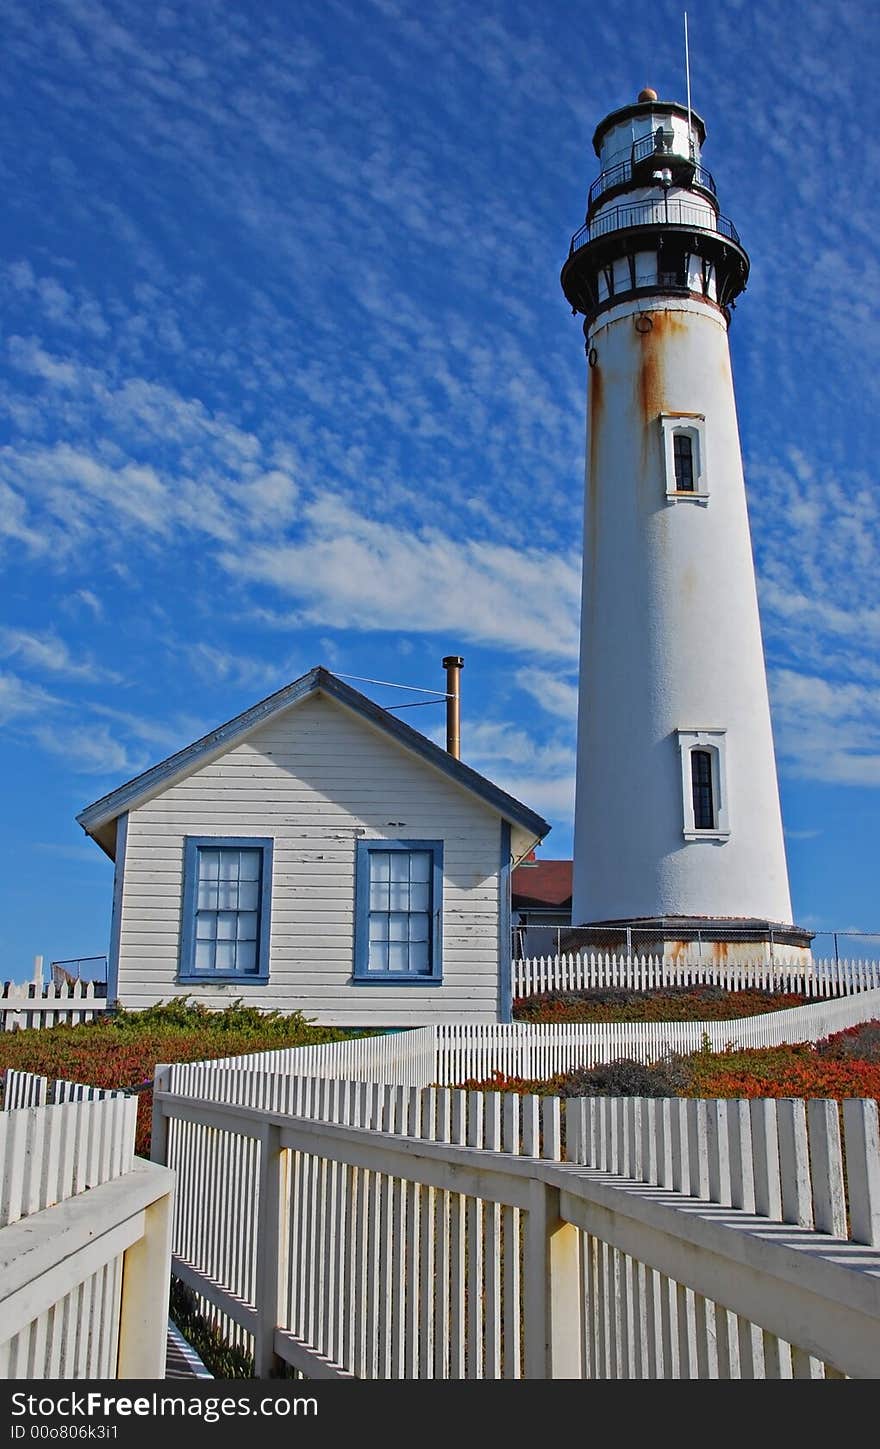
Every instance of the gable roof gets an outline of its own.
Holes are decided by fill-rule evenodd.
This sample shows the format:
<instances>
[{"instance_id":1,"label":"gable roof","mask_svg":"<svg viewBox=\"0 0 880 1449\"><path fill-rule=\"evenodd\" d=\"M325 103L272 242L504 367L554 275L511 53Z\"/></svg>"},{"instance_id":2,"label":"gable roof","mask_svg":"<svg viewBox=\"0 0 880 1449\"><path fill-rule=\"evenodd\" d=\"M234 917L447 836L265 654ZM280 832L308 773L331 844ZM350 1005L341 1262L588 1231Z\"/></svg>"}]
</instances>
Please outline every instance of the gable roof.
<instances>
[{"instance_id":1,"label":"gable roof","mask_svg":"<svg viewBox=\"0 0 880 1449\"><path fill-rule=\"evenodd\" d=\"M400 746L423 759L497 811L501 817L543 838L551 826L540 816L411 727L319 665L302 676L198 740L125 783L81 811L75 819L107 851L107 846L95 833L115 821L122 813L138 806L202 766L207 761L238 744L255 729L288 708L320 693L332 698L383 731Z\"/></svg>"},{"instance_id":2,"label":"gable roof","mask_svg":"<svg viewBox=\"0 0 880 1449\"><path fill-rule=\"evenodd\" d=\"M523 908L563 910L571 908L573 860L567 859L555 860L549 859L539 860L527 859L514 868L511 879L513 907Z\"/></svg>"}]
</instances>

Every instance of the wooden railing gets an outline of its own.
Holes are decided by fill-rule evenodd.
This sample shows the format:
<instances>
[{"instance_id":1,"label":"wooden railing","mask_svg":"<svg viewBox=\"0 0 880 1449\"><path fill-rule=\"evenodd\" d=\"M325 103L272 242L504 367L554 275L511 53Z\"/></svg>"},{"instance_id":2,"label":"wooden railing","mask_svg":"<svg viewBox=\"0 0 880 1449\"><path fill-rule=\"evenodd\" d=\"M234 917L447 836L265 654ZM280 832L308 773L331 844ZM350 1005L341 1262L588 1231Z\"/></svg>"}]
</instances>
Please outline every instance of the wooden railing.
<instances>
[{"instance_id":1,"label":"wooden railing","mask_svg":"<svg viewBox=\"0 0 880 1449\"><path fill-rule=\"evenodd\" d=\"M170 1253L172 1174L165 1168L134 1157L136 1099L106 1092L97 1099L9 1109L0 1114L0 1379L160 1378L164 1375ZM27 1080L19 1072L14 1092L39 1100L50 1094L44 1079Z\"/></svg>"},{"instance_id":2,"label":"wooden railing","mask_svg":"<svg viewBox=\"0 0 880 1449\"><path fill-rule=\"evenodd\" d=\"M423 1378L874 1377L880 1357L880 1156L876 1102L846 1102L843 1111L845 1169L836 1102L589 1099L569 1102L489 1093L379 1086L230 1070L214 1078L212 1099L199 1095L181 1067L161 1067L154 1096L153 1155L178 1173L173 1269L221 1329L252 1353L257 1377L286 1363L308 1377Z\"/></svg>"}]
</instances>

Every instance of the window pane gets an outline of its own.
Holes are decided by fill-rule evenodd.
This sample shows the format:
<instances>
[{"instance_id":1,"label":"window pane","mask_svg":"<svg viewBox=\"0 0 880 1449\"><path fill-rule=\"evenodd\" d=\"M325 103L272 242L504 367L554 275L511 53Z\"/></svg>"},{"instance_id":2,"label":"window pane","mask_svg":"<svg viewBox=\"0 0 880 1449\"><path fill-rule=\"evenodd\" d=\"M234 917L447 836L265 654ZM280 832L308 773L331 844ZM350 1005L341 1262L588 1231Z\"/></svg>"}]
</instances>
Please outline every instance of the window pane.
<instances>
[{"instance_id":1,"label":"window pane","mask_svg":"<svg viewBox=\"0 0 880 1449\"><path fill-rule=\"evenodd\" d=\"M420 943L416 942L410 945L409 949L410 961L410 970L415 973L422 974L428 974L429 970L428 942Z\"/></svg>"},{"instance_id":2,"label":"window pane","mask_svg":"<svg viewBox=\"0 0 880 1449\"><path fill-rule=\"evenodd\" d=\"M408 968L408 949L405 943L399 942L392 942L388 948L388 970L395 972L405 972Z\"/></svg>"},{"instance_id":3,"label":"window pane","mask_svg":"<svg viewBox=\"0 0 880 1449\"><path fill-rule=\"evenodd\" d=\"M256 970L256 941L239 941L237 949L237 965L239 970L246 971L252 971Z\"/></svg>"},{"instance_id":4,"label":"window pane","mask_svg":"<svg viewBox=\"0 0 880 1449\"><path fill-rule=\"evenodd\" d=\"M200 881L198 891L198 910L216 910L218 905L218 887L217 883L205 882Z\"/></svg>"},{"instance_id":5,"label":"window pane","mask_svg":"<svg viewBox=\"0 0 880 1449\"><path fill-rule=\"evenodd\" d=\"M259 881L244 880L239 886L238 899L238 905L240 910L257 910L259 903Z\"/></svg>"},{"instance_id":6,"label":"window pane","mask_svg":"<svg viewBox=\"0 0 880 1449\"><path fill-rule=\"evenodd\" d=\"M199 849L199 876L201 880L217 880L219 873L219 850Z\"/></svg>"},{"instance_id":7,"label":"window pane","mask_svg":"<svg viewBox=\"0 0 880 1449\"><path fill-rule=\"evenodd\" d=\"M215 912L209 911L207 912L199 912L197 916L196 929L196 935L198 940L212 940L216 938L216 923L217 917Z\"/></svg>"},{"instance_id":8,"label":"window pane","mask_svg":"<svg viewBox=\"0 0 880 1449\"><path fill-rule=\"evenodd\" d=\"M216 948L216 969L219 971L230 971L234 970L235 964L235 951L236 949L234 941L218 941Z\"/></svg>"},{"instance_id":9,"label":"window pane","mask_svg":"<svg viewBox=\"0 0 880 1449\"><path fill-rule=\"evenodd\" d=\"M227 912L219 912L217 916L217 937L218 941L226 941L235 939L236 929L236 913L229 911Z\"/></svg>"},{"instance_id":10,"label":"window pane","mask_svg":"<svg viewBox=\"0 0 880 1449\"><path fill-rule=\"evenodd\" d=\"M428 884L413 883L410 888L410 899L409 903L411 911L427 911L429 908L429 894L430 888Z\"/></svg>"},{"instance_id":11,"label":"window pane","mask_svg":"<svg viewBox=\"0 0 880 1449\"><path fill-rule=\"evenodd\" d=\"M219 852L220 856L220 881L238 881L238 862L239 852L231 849L224 849Z\"/></svg>"},{"instance_id":12,"label":"window pane","mask_svg":"<svg viewBox=\"0 0 880 1449\"><path fill-rule=\"evenodd\" d=\"M221 879L216 888L218 908L222 910L235 910L238 906L238 884L234 881Z\"/></svg>"},{"instance_id":13,"label":"window pane","mask_svg":"<svg viewBox=\"0 0 880 1449\"><path fill-rule=\"evenodd\" d=\"M429 940L429 918L427 914L417 913L409 915L409 938L410 942L423 942Z\"/></svg>"},{"instance_id":14,"label":"window pane","mask_svg":"<svg viewBox=\"0 0 880 1449\"><path fill-rule=\"evenodd\" d=\"M209 970L213 968L214 962L214 946L212 941L197 940L196 944L194 962L195 969L200 970Z\"/></svg>"},{"instance_id":15,"label":"window pane","mask_svg":"<svg viewBox=\"0 0 880 1449\"><path fill-rule=\"evenodd\" d=\"M387 882L375 882L371 885L370 894L370 906L371 910L386 911L389 909L389 886Z\"/></svg>"},{"instance_id":16,"label":"window pane","mask_svg":"<svg viewBox=\"0 0 880 1449\"><path fill-rule=\"evenodd\" d=\"M407 880L401 881L392 881L389 888L389 903L390 909L400 911L408 909L409 905L409 888Z\"/></svg>"},{"instance_id":17,"label":"window pane","mask_svg":"<svg viewBox=\"0 0 880 1449\"><path fill-rule=\"evenodd\" d=\"M237 915L237 937L239 941L255 941L257 936L257 912L244 912Z\"/></svg>"},{"instance_id":18,"label":"window pane","mask_svg":"<svg viewBox=\"0 0 880 1449\"><path fill-rule=\"evenodd\" d=\"M411 868L410 877L413 882L429 882L431 873L431 854L427 852L418 851L410 853Z\"/></svg>"},{"instance_id":19,"label":"window pane","mask_svg":"<svg viewBox=\"0 0 880 1449\"><path fill-rule=\"evenodd\" d=\"M371 913L369 923L369 937L371 941L384 941L388 939L388 934L387 915L384 913Z\"/></svg>"},{"instance_id":20,"label":"window pane","mask_svg":"<svg viewBox=\"0 0 880 1449\"><path fill-rule=\"evenodd\" d=\"M257 850L241 850L240 855L240 880L245 881L258 881L260 876L261 852Z\"/></svg>"},{"instance_id":21,"label":"window pane","mask_svg":"<svg viewBox=\"0 0 880 1449\"><path fill-rule=\"evenodd\" d=\"M390 915L388 919L389 922L388 933L389 940L398 942L406 940L408 935L407 930L407 926L408 918L406 914L399 912Z\"/></svg>"},{"instance_id":22,"label":"window pane","mask_svg":"<svg viewBox=\"0 0 880 1449\"><path fill-rule=\"evenodd\" d=\"M396 851L390 854L390 877L393 882L407 882L409 877L409 853L404 851Z\"/></svg>"},{"instance_id":23,"label":"window pane","mask_svg":"<svg viewBox=\"0 0 880 1449\"><path fill-rule=\"evenodd\" d=\"M388 968L388 946L384 943L371 943L369 953L369 970L386 971Z\"/></svg>"},{"instance_id":24,"label":"window pane","mask_svg":"<svg viewBox=\"0 0 880 1449\"><path fill-rule=\"evenodd\" d=\"M386 852L372 851L369 856L370 866L370 876L372 881L387 881L390 877L390 853Z\"/></svg>"}]
</instances>

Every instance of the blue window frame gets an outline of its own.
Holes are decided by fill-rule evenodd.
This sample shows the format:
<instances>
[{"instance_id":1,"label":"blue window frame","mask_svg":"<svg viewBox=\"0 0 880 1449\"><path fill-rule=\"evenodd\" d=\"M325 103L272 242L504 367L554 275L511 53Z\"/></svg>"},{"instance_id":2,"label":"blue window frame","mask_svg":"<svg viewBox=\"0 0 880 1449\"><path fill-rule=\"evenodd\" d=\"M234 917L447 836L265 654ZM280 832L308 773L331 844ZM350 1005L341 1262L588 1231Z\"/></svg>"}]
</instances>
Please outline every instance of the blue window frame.
<instances>
[{"instance_id":1,"label":"blue window frame","mask_svg":"<svg viewBox=\"0 0 880 1449\"><path fill-rule=\"evenodd\" d=\"M195 982L242 981L268 982L273 842L268 838L186 837L184 853L184 881L179 980Z\"/></svg>"},{"instance_id":2,"label":"blue window frame","mask_svg":"<svg viewBox=\"0 0 880 1449\"><path fill-rule=\"evenodd\" d=\"M355 922L354 981L384 984L438 984L442 978L443 843L439 841L409 840L361 840L357 841Z\"/></svg>"}]
</instances>

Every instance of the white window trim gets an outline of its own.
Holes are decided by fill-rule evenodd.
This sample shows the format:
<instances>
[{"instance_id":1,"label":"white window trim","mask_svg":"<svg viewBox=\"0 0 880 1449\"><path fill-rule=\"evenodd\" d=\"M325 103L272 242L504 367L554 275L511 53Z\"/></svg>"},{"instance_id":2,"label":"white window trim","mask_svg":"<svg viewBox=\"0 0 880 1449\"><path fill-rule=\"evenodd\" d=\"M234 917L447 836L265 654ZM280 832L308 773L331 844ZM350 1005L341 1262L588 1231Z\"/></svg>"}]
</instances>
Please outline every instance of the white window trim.
<instances>
[{"instance_id":1,"label":"white window trim","mask_svg":"<svg viewBox=\"0 0 880 1449\"><path fill-rule=\"evenodd\" d=\"M671 502L687 501L705 505L709 497L707 466L705 416L700 413L660 413L662 458L667 500ZM683 433L691 437L693 444L694 474L694 490L680 491L676 489L674 451L674 438L677 433Z\"/></svg>"},{"instance_id":2,"label":"white window trim","mask_svg":"<svg viewBox=\"0 0 880 1449\"><path fill-rule=\"evenodd\" d=\"M726 763L726 730L715 728L677 730L681 767L684 840L691 842L729 839L730 831ZM696 748L706 749L710 753L712 764L712 785L717 824L714 830L696 829L694 820L691 763L691 751Z\"/></svg>"}]
</instances>

